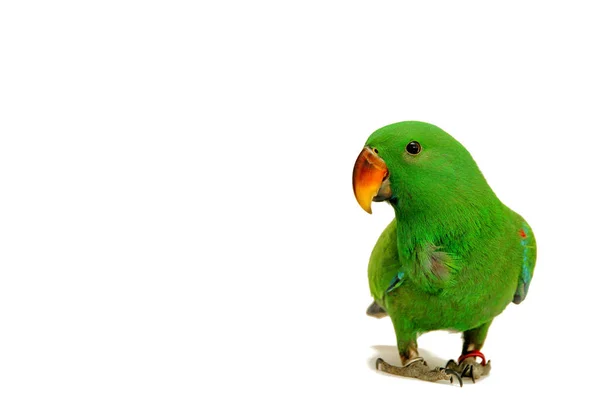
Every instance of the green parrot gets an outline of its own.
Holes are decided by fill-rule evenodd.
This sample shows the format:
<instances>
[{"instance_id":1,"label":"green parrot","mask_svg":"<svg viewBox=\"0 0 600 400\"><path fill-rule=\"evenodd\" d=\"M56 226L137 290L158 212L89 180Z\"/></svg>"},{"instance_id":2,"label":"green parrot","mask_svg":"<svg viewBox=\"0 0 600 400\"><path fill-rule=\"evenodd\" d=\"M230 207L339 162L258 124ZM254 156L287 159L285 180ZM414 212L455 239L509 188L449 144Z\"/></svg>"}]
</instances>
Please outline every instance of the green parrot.
<instances>
[{"instance_id":1,"label":"green parrot","mask_svg":"<svg viewBox=\"0 0 600 400\"><path fill-rule=\"evenodd\" d=\"M457 379L462 387L462 376L474 380L489 373L491 365L480 352L493 319L511 302L518 304L525 299L533 274L536 257L536 244L532 229L521 216L504 205L493 192L468 151L450 135L434 125L411 120L383 127L372 134L356 161L353 172L353 190L360 207L371 214L371 201L387 201L393 208L395 217L380 236L372 252L368 267L369 287L375 302L366 310L368 315L379 318L389 315L395 331L402 367L394 366L379 358L376 363L377 369L388 373L430 381ZM436 330L446 330L463 333L462 353L457 362L450 360L446 366L431 370L418 352L417 338L420 334Z\"/></svg>"}]
</instances>

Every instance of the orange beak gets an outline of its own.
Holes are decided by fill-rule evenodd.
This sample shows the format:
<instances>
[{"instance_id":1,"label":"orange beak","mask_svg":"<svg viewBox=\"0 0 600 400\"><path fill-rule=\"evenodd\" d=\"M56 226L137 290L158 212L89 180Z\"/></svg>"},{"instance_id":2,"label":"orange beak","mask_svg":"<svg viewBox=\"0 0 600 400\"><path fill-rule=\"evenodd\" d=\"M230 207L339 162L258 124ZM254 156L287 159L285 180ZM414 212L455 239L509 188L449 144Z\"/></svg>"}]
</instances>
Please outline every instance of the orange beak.
<instances>
[{"instance_id":1,"label":"orange beak","mask_svg":"<svg viewBox=\"0 0 600 400\"><path fill-rule=\"evenodd\" d=\"M389 173L386 165L382 158L377 155L371 148L365 147L361 152L356 160L353 172L353 186L354 194L358 203L364 210L370 214L372 213L371 204L374 197L381 195L380 190L385 179L388 177ZM387 190L389 191L389 186L385 185Z\"/></svg>"}]
</instances>

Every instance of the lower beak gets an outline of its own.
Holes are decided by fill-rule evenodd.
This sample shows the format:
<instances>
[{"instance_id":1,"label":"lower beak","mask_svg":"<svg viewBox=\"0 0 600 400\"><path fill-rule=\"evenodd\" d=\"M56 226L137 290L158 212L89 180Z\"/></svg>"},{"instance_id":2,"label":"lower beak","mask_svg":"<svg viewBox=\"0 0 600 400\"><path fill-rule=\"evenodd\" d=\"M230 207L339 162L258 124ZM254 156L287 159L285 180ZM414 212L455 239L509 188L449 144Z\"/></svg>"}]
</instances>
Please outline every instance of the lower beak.
<instances>
[{"instance_id":1,"label":"lower beak","mask_svg":"<svg viewBox=\"0 0 600 400\"><path fill-rule=\"evenodd\" d=\"M366 212L371 213L371 203L373 200L378 201L383 201L391 198L391 191L389 185L389 172L385 163L370 147L365 147L361 152L356 160L353 172L353 188L356 199L359 204Z\"/></svg>"}]
</instances>

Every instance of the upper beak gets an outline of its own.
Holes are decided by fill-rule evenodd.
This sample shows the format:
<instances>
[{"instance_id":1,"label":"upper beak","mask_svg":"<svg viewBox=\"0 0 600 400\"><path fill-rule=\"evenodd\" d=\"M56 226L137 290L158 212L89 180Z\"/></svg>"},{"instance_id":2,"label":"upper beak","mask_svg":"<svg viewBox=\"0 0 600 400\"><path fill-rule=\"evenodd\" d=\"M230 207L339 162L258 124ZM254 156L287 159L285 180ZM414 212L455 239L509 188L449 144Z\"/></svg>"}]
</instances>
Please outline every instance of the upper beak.
<instances>
[{"instance_id":1,"label":"upper beak","mask_svg":"<svg viewBox=\"0 0 600 400\"><path fill-rule=\"evenodd\" d=\"M371 203L373 200L378 201L388 200L391 196L391 191L389 185L389 172L385 163L370 147L365 147L361 152L356 160L353 172L353 188L356 199L359 204L366 212L371 213Z\"/></svg>"}]
</instances>

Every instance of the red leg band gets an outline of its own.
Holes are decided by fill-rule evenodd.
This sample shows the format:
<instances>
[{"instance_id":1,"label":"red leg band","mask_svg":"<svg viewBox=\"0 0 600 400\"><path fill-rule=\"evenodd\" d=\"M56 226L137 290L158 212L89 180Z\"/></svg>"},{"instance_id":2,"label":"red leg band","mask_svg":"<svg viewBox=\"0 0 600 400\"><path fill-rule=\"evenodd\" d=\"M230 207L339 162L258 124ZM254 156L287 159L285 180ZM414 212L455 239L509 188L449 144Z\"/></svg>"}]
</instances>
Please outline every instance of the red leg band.
<instances>
[{"instance_id":1,"label":"red leg band","mask_svg":"<svg viewBox=\"0 0 600 400\"><path fill-rule=\"evenodd\" d=\"M482 362L481 364L484 366L486 365L486 360L484 354L477 350L475 350L468 353L461 355L458 360L459 364L467 358L472 357L477 357L481 358Z\"/></svg>"}]
</instances>

